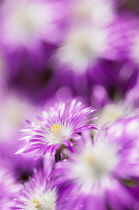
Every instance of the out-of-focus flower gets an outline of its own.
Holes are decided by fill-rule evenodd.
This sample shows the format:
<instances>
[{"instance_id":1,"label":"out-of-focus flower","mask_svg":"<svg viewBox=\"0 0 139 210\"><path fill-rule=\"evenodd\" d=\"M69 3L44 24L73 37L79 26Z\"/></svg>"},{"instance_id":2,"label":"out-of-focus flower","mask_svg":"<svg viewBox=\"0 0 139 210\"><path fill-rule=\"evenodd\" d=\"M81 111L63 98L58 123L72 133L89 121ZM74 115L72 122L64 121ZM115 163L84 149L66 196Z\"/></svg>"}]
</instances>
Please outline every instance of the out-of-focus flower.
<instances>
[{"instance_id":1,"label":"out-of-focus flower","mask_svg":"<svg viewBox=\"0 0 139 210\"><path fill-rule=\"evenodd\" d=\"M109 25L108 38L109 42L108 45L110 49L108 53L107 51L108 59L113 59L118 61L122 61L121 60L126 62L130 61L131 63L131 52L135 42L135 37L137 34L137 30L139 27L139 22L137 16L129 13L125 14L117 15Z\"/></svg>"},{"instance_id":2,"label":"out-of-focus flower","mask_svg":"<svg viewBox=\"0 0 139 210\"><path fill-rule=\"evenodd\" d=\"M99 116L98 119L97 123L99 126L103 126L105 124L110 124L114 122L116 120L121 117L123 117L123 115L129 114L128 109L125 109L125 107L123 103L112 103L108 104L102 108L102 109L98 115Z\"/></svg>"},{"instance_id":3,"label":"out-of-focus flower","mask_svg":"<svg viewBox=\"0 0 139 210\"><path fill-rule=\"evenodd\" d=\"M39 109L30 103L24 98L24 99L18 96L12 92L10 92L10 94L5 91L0 101L0 110L1 120L0 124L1 128L0 145L0 157L10 170L13 171L16 180L23 181L27 179L28 175L32 174L32 170L35 166L37 168L41 167L41 160L36 160L38 161L32 160L32 156L28 156L24 157L23 155L15 155L16 149L17 140L21 137L20 129L24 126L26 125L26 120L29 116L31 117L36 116L36 111Z\"/></svg>"},{"instance_id":4,"label":"out-of-focus flower","mask_svg":"<svg viewBox=\"0 0 139 210\"><path fill-rule=\"evenodd\" d=\"M38 88L44 87L44 81L46 84L49 78L50 80L50 71L46 69L50 69L51 58L64 34L64 28L67 26L64 23L66 18L62 18L66 16L66 4L64 1L60 1L54 0L55 1L45 0L19 0L21 1L13 0L9 1L7 0L0 3L0 36L1 38L0 43L0 47L5 56L6 67L5 70L7 73L8 83L10 80L18 84L18 90L22 85L25 90L28 89L28 93L34 94L31 89L34 85L36 89ZM42 72L46 72L46 74L41 75ZM41 78L46 78L44 80Z\"/></svg>"},{"instance_id":5,"label":"out-of-focus flower","mask_svg":"<svg viewBox=\"0 0 139 210\"><path fill-rule=\"evenodd\" d=\"M58 176L58 180L68 186L70 185L70 187L67 187L67 194L75 199L70 202L69 209L74 208L76 205L78 210L83 208L88 210L97 209L107 209L107 205L111 208L116 210L123 209L133 208L136 201L134 197L130 192L130 186L132 190L133 185L137 184L136 177L138 180L139 169L138 162L139 158L136 139L132 138L132 137L120 132L120 129L128 125L130 120L125 119L118 126L116 132L120 134L113 137L111 131L100 131L95 135L94 142L90 138L88 134L84 134L84 137L82 137L78 147L76 147L77 150L73 153L69 155L69 159L58 163L58 171L60 170L61 174ZM110 128L112 130L120 122L116 121ZM132 182L132 187L129 183ZM136 129L136 134L138 131Z\"/></svg>"},{"instance_id":6,"label":"out-of-focus flower","mask_svg":"<svg viewBox=\"0 0 139 210\"><path fill-rule=\"evenodd\" d=\"M14 205L13 209L23 209L34 210L38 209L45 210L56 210L57 208L57 204L58 204L60 199L58 190L54 187L52 183L48 182L48 177L45 177L40 170L39 172L35 171L34 176L34 177L29 180L24 186L22 190L20 195L18 195L16 199L15 206Z\"/></svg>"},{"instance_id":7,"label":"out-of-focus flower","mask_svg":"<svg viewBox=\"0 0 139 210\"><path fill-rule=\"evenodd\" d=\"M58 56L57 56L61 64L59 65L63 65L62 64L67 66L67 69L71 69L76 74L83 74L97 62L98 58L102 57L106 47L107 38L107 32L105 28L99 28L91 26L85 25L87 26L82 25L84 26L75 27L70 30L62 45L58 51Z\"/></svg>"},{"instance_id":8,"label":"out-of-focus flower","mask_svg":"<svg viewBox=\"0 0 139 210\"><path fill-rule=\"evenodd\" d=\"M56 41L59 39L60 29L58 26L58 23L61 19L62 15L61 10L60 11L61 6L60 2L54 1L34 0L36 1L28 0L21 0L20 2L15 0L11 0L13 1L6 1L3 3L1 3L1 38L2 44L3 44L10 49L12 49L20 47L24 47L28 49L34 48L35 46L39 45L41 40L48 41Z\"/></svg>"},{"instance_id":9,"label":"out-of-focus flower","mask_svg":"<svg viewBox=\"0 0 139 210\"><path fill-rule=\"evenodd\" d=\"M23 102L23 98L18 97L17 95L12 92L10 94L5 92L5 93L2 98L1 96L0 105L1 124L1 137L0 141L2 142L2 141L6 143L7 141L9 144L16 140L16 137L19 137L19 130L25 123L25 121L30 114L31 117L35 113L37 108L31 104L26 101L24 97L24 101Z\"/></svg>"},{"instance_id":10,"label":"out-of-focus flower","mask_svg":"<svg viewBox=\"0 0 139 210\"><path fill-rule=\"evenodd\" d=\"M138 114L127 118L122 117L112 124L113 125L109 127L107 133L108 131L109 136L110 136L114 139L116 140L114 141L119 141L116 139L120 139L121 141L131 140L136 143L136 149L134 150L138 151L138 147L139 143L138 142L139 134L138 129L139 131L139 116ZM121 140L123 139L125 139L125 140ZM137 153L132 153L135 154Z\"/></svg>"},{"instance_id":11,"label":"out-of-focus flower","mask_svg":"<svg viewBox=\"0 0 139 210\"><path fill-rule=\"evenodd\" d=\"M71 139L75 134L79 133L85 129L94 128L95 128L93 124L89 124L89 123L93 118L89 115L95 110L90 107L85 106L82 102L78 101L75 99L65 102L62 101L54 104L54 105L48 108L48 110L42 112L42 116L38 117L38 121L36 122L29 122L31 126L31 128L27 129L22 130L24 131L26 135L21 139L24 142L20 149L16 152L19 153L26 153L35 150L37 150L37 155L41 155L45 153L47 151L55 154L56 150L62 145L69 146L73 145Z\"/></svg>"}]
</instances>

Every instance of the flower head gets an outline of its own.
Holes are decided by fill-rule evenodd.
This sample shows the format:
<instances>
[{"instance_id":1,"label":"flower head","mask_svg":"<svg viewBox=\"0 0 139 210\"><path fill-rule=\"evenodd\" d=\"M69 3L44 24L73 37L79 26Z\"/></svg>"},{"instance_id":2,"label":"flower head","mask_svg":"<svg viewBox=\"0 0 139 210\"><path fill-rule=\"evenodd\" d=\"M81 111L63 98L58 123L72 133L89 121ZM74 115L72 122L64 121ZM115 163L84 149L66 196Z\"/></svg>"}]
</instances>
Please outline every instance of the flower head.
<instances>
[{"instance_id":1,"label":"flower head","mask_svg":"<svg viewBox=\"0 0 139 210\"><path fill-rule=\"evenodd\" d=\"M1 6L2 21L1 24L1 32L2 40L3 44L12 48L22 47L31 48L35 45L36 45L42 40L52 41L57 40L57 39L55 35L56 33L58 38L59 36L59 31L57 23L61 18L61 16L59 12L60 6L55 2L57 1L49 2L51 1L37 0L34 1L30 0L20 0L20 2L15 0L11 0L13 1L5 1Z\"/></svg>"},{"instance_id":2,"label":"flower head","mask_svg":"<svg viewBox=\"0 0 139 210\"><path fill-rule=\"evenodd\" d=\"M82 102L81 102L74 99L73 100L66 102L60 102L56 103L46 111L43 111L41 117L38 117L38 121L34 123L35 122L30 122L31 127L32 128L23 130L26 134L23 138L21 139L25 141L25 143L22 147L17 153L24 153L38 149L37 150L38 154L41 155L41 154L46 152L47 151L54 153L61 145L70 146L72 145L71 139L75 134L79 133L85 129L96 128L91 124L87 124L94 118L89 118L89 116L94 110L90 107L85 106Z\"/></svg>"},{"instance_id":3,"label":"flower head","mask_svg":"<svg viewBox=\"0 0 139 210\"><path fill-rule=\"evenodd\" d=\"M34 177L29 180L23 187L21 191L21 193L19 197L17 196L15 200L15 205L14 209L18 209L37 210L55 210L56 208L57 198L57 194L56 189L52 187L50 183L48 183L46 178L42 173L41 171L38 172L36 171L35 170Z\"/></svg>"},{"instance_id":4,"label":"flower head","mask_svg":"<svg viewBox=\"0 0 139 210\"><path fill-rule=\"evenodd\" d=\"M103 55L106 47L107 39L107 33L105 28L101 28L89 26L88 25L82 26L76 26L71 29L67 35L62 45L58 51L58 56L59 62L64 64L71 68L76 74L77 71L77 74L81 74L87 71L88 68L96 63L97 59L104 56Z\"/></svg>"},{"instance_id":5,"label":"flower head","mask_svg":"<svg viewBox=\"0 0 139 210\"><path fill-rule=\"evenodd\" d=\"M138 144L135 137L134 139L132 135L125 135L126 129L124 133L117 130L118 136L113 133L109 129L106 131L99 131L95 134L94 143L89 135L85 133L79 142L75 152L69 155L69 159L65 159L64 161L57 163L58 170L61 169L61 176L59 175L58 179L59 183L66 183L71 186L67 190L67 195L74 196L74 200L71 204L69 209L78 203L78 208L82 210L81 205L83 205L87 210L91 210L93 205L93 209L105 209L106 205L105 200L108 204L108 206L117 210L120 209L125 209L132 208L134 204L135 200L134 196L130 192L130 187L137 185L136 180L138 179L139 169L138 162L139 158L138 151ZM111 130L117 126L123 128L129 124L130 126L133 119L122 119L124 120L117 121L111 125ZM116 194L120 192L120 197ZM77 192L81 192L77 195ZM136 129L136 133L138 132ZM115 204L114 199L116 202Z\"/></svg>"}]
</instances>

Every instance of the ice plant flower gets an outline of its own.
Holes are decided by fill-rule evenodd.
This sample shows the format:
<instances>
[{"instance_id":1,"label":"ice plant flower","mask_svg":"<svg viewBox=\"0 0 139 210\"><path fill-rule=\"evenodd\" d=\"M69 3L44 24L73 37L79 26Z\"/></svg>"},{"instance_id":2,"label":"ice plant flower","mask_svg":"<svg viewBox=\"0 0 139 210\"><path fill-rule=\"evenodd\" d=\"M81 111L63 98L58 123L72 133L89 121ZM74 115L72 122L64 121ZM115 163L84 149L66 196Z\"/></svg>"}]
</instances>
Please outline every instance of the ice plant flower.
<instances>
[{"instance_id":1,"label":"ice plant flower","mask_svg":"<svg viewBox=\"0 0 139 210\"><path fill-rule=\"evenodd\" d=\"M12 92L9 94L5 93L1 98L3 101L3 103L0 103L0 113L2 122L1 125L1 137L0 142L8 142L9 144L13 142L17 137L18 139L20 135L18 130L20 130L24 124L24 119L28 116L30 115L31 116L35 114L36 112L36 108L24 98L24 102L23 99L23 98L16 95L16 94ZM16 106L16 110L15 108Z\"/></svg>"},{"instance_id":2,"label":"ice plant flower","mask_svg":"<svg viewBox=\"0 0 139 210\"><path fill-rule=\"evenodd\" d=\"M89 135L85 133L79 142L79 145L74 153L69 154L69 158L57 163L57 170L58 180L60 184L67 184L67 194L74 198L70 204L69 209L71 209L76 205L80 210L83 207L88 210L97 209L101 210L106 209L108 205L112 209L118 210L121 209L133 209L135 202L135 198L130 191L133 186L137 184L136 180L139 178L139 167L138 162L139 158L138 149L139 148L136 139L131 137L132 136L125 135L126 129L122 134L119 130L116 130L119 135L115 135L109 131L104 131L98 131L98 133L95 137L93 142ZM115 122L110 128L111 130L118 125L117 129L121 126L123 128L129 124L131 119L126 119L124 120ZM138 130L135 129L137 134Z\"/></svg>"},{"instance_id":3,"label":"ice plant flower","mask_svg":"<svg viewBox=\"0 0 139 210\"><path fill-rule=\"evenodd\" d=\"M103 57L103 54L105 50L107 41L107 32L105 28L102 28L94 27L91 25L79 25L81 26L76 26L69 30L67 34L67 36L64 41L57 53L57 57L60 63L60 65L67 66L68 69L72 69L75 74L82 74L86 72L88 68L90 68L96 63L98 58Z\"/></svg>"},{"instance_id":4,"label":"ice plant flower","mask_svg":"<svg viewBox=\"0 0 139 210\"><path fill-rule=\"evenodd\" d=\"M61 14L59 10L61 8L60 3L58 5L57 1L53 1L35 0L36 1L28 0L21 0L20 2L15 0L11 0L13 1L5 1L5 2L1 4L1 32L2 44L12 49L14 49L20 47L24 47L28 49L33 48L40 43L41 40L48 41L52 42L58 40L59 35L60 31L57 23L61 20Z\"/></svg>"},{"instance_id":5,"label":"ice plant flower","mask_svg":"<svg viewBox=\"0 0 139 210\"><path fill-rule=\"evenodd\" d=\"M48 183L47 177L44 176L41 171L37 172L36 170L33 178L30 178L30 179L23 187L20 195L16 197L15 202L16 200L15 205L13 209L17 209L26 210L24 209L31 210L56 210L57 201L58 197L58 192L57 194L56 188L54 188L50 182Z\"/></svg>"},{"instance_id":6,"label":"ice plant flower","mask_svg":"<svg viewBox=\"0 0 139 210\"><path fill-rule=\"evenodd\" d=\"M101 111L96 115L98 115L98 119L96 125L97 123L98 127L106 126L110 125L109 126L115 121L118 119L127 118L135 116L137 114L137 110L134 108L132 104L127 101L125 100L127 99L123 100L122 100L118 102L109 103L102 108Z\"/></svg>"},{"instance_id":7,"label":"ice plant flower","mask_svg":"<svg viewBox=\"0 0 139 210\"><path fill-rule=\"evenodd\" d=\"M17 152L18 153L26 153L35 150L37 150L37 154L40 155L44 154L46 151L55 154L56 150L62 145L69 146L69 147L73 145L71 139L74 135L79 133L85 129L95 128L93 124L89 124L93 118L91 118L90 114L95 111L92 107L88 107L81 102L74 99L69 101L65 102L61 101L62 102L57 102L52 106L50 106L47 110L42 112L42 116L38 117L36 122L30 122L31 128L27 129L24 129L23 132L25 132L25 136L20 139L24 141L24 142L22 146Z\"/></svg>"}]
</instances>

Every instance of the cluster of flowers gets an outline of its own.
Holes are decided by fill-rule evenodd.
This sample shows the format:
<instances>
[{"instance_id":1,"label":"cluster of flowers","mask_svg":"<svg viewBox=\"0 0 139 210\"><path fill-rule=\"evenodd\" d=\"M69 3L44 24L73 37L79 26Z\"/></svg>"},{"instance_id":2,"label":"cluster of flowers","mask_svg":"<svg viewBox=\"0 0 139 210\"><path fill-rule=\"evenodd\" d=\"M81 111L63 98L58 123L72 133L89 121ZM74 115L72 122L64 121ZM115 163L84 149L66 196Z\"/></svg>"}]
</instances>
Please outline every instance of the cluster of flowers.
<instances>
[{"instance_id":1,"label":"cluster of flowers","mask_svg":"<svg viewBox=\"0 0 139 210\"><path fill-rule=\"evenodd\" d=\"M0 106L1 125L0 142L0 210L123 210L139 210L139 87L139 6L137 0L6 0L2 0L0 4L0 94L1 101Z\"/></svg>"},{"instance_id":2,"label":"cluster of flowers","mask_svg":"<svg viewBox=\"0 0 139 210\"><path fill-rule=\"evenodd\" d=\"M35 122L28 121L30 127L21 131L25 134L20 140L22 142L16 154L21 153L32 153L32 158L43 158L43 164L41 168L33 170L33 174L25 184L15 183L10 175L6 177L6 181L1 188L9 195L3 195L2 201L10 206L11 209L36 210L57 210L84 209L88 210L97 209L101 210L108 209L139 209L139 144L138 140L139 136L139 114L129 116L123 115L109 125L105 125L98 129L92 122L97 119L92 117L93 109L85 105L81 102L75 99L70 99L65 102L61 101L56 103L48 108L47 111L43 111L41 116L37 117ZM7 173L2 170L2 173ZM8 207L1 208L10 208Z\"/></svg>"}]
</instances>

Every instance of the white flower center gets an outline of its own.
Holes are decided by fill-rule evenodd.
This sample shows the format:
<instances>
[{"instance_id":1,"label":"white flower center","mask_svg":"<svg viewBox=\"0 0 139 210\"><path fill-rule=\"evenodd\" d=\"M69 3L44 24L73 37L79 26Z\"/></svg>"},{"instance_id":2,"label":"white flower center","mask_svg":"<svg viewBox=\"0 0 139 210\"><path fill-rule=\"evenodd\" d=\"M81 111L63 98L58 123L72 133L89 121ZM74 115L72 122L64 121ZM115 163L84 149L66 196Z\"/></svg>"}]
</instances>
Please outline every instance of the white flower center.
<instances>
[{"instance_id":1,"label":"white flower center","mask_svg":"<svg viewBox=\"0 0 139 210\"><path fill-rule=\"evenodd\" d=\"M86 71L86 68L91 64L96 61L97 57L99 57L102 51L104 50L105 46L105 42L106 34L104 30L103 31L99 29L93 29L89 27L79 27L69 32L68 36L63 45L59 50L58 53L58 57L61 62L69 64L73 69L79 73ZM103 33L103 37L102 35Z\"/></svg>"},{"instance_id":2,"label":"white flower center","mask_svg":"<svg viewBox=\"0 0 139 210\"><path fill-rule=\"evenodd\" d=\"M63 140L68 140L70 137L72 133L72 127L68 125L64 124L54 124L54 125L49 128L51 129L47 129L46 132L45 138L49 145L50 145L61 143L62 145Z\"/></svg>"},{"instance_id":3,"label":"white flower center","mask_svg":"<svg viewBox=\"0 0 139 210\"><path fill-rule=\"evenodd\" d=\"M37 192L36 192L32 195L30 200L28 201L26 201L27 210L55 210L56 202L56 192L54 190L50 190L46 192L40 192L38 188Z\"/></svg>"},{"instance_id":4,"label":"white flower center","mask_svg":"<svg viewBox=\"0 0 139 210\"><path fill-rule=\"evenodd\" d=\"M82 189L86 192L90 191L92 188L92 186L99 182L101 183L107 176L108 178L110 174L113 170L117 164L118 162L117 150L115 146L107 142L102 142L102 141L97 143L93 146L89 144L85 146L84 150L80 155L75 157L75 163L71 166L73 167L71 176L75 178L79 183L82 187Z\"/></svg>"},{"instance_id":5,"label":"white flower center","mask_svg":"<svg viewBox=\"0 0 139 210\"><path fill-rule=\"evenodd\" d=\"M42 36L44 31L47 30L47 26L46 28L47 25L49 29L52 17L50 16L52 15L51 8L45 4L43 4L35 2L27 2L21 1L21 5L20 3L17 3L9 15L9 18L6 23L5 27L10 40L13 42L20 44L23 44L28 42L32 42L39 38L41 36Z\"/></svg>"},{"instance_id":6,"label":"white flower center","mask_svg":"<svg viewBox=\"0 0 139 210\"><path fill-rule=\"evenodd\" d=\"M106 123L112 123L120 117L126 113L127 109L125 109L125 108L122 104L118 103L120 104L109 104L105 106L102 110L103 111L100 111L97 123L98 123L99 126L101 126L105 124Z\"/></svg>"}]
</instances>

